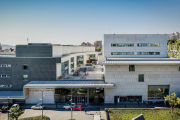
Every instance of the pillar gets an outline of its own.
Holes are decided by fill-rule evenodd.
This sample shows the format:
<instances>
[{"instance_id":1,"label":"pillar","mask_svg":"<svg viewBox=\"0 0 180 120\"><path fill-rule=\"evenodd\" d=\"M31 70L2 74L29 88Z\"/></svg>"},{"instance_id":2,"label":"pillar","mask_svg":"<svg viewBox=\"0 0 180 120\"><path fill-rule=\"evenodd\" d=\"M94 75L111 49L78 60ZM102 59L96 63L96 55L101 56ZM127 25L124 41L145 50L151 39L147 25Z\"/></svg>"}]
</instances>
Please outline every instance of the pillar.
<instances>
[{"instance_id":1,"label":"pillar","mask_svg":"<svg viewBox=\"0 0 180 120\"><path fill-rule=\"evenodd\" d=\"M89 88L87 88L87 104L89 104Z\"/></svg>"}]
</instances>

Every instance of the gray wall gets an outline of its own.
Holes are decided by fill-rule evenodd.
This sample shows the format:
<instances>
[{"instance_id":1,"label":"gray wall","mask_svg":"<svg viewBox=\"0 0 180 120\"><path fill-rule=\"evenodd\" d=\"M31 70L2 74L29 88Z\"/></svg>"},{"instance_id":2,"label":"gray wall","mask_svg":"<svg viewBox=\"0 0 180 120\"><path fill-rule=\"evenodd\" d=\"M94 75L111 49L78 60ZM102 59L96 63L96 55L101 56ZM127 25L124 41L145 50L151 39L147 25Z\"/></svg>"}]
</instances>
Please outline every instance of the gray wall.
<instances>
[{"instance_id":1,"label":"gray wall","mask_svg":"<svg viewBox=\"0 0 180 120\"><path fill-rule=\"evenodd\" d=\"M0 67L0 74L11 74L11 78L0 78L0 85L12 85L12 88L0 88L0 92L2 90L22 90L24 85L30 82L31 81L55 81L56 79L56 63L60 63L61 62L60 58L0 58L0 64L11 64L11 67ZM23 70L22 68L23 64L27 64L28 66L28 70ZM23 75L28 75L28 81L23 81Z\"/></svg>"},{"instance_id":2,"label":"gray wall","mask_svg":"<svg viewBox=\"0 0 180 120\"><path fill-rule=\"evenodd\" d=\"M16 48L16 57L52 57L52 45L17 45Z\"/></svg>"}]
</instances>

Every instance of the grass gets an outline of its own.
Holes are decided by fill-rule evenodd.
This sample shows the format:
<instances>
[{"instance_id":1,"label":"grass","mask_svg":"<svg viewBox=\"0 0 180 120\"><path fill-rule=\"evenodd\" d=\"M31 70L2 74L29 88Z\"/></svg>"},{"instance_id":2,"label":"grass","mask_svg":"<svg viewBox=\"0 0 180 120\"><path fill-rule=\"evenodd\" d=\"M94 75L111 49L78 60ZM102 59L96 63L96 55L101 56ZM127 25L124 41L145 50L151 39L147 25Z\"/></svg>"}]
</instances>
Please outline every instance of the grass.
<instances>
[{"instance_id":1,"label":"grass","mask_svg":"<svg viewBox=\"0 0 180 120\"><path fill-rule=\"evenodd\" d=\"M155 110L109 110L109 112L110 120L130 120L135 117L141 114L143 114L143 115L145 119L146 120L180 120L180 109L176 108L174 111L174 113L175 114L171 115L171 111L167 109Z\"/></svg>"},{"instance_id":2,"label":"grass","mask_svg":"<svg viewBox=\"0 0 180 120\"><path fill-rule=\"evenodd\" d=\"M37 116L24 118L19 119L19 120L48 120L48 117L43 115L43 119L42 118L42 116Z\"/></svg>"}]
</instances>

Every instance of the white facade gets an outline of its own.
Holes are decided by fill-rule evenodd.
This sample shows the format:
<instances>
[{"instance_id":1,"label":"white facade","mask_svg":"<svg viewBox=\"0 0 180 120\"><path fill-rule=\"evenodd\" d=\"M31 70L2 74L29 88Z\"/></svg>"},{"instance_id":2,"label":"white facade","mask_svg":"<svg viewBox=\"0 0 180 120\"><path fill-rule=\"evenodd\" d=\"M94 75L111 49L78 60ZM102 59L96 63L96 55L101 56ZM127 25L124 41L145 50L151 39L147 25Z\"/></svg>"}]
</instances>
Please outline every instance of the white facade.
<instances>
[{"instance_id":1,"label":"white facade","mask_svg":"<svg viewBox=\"0 0 180 120\"><path fill-rule=\"evenodd\" d=\"M133 58L131 57L138 58L145 58L154 57L158 58L167 57L167 35L163 34L104 34L103 39L103 56L106 58ZM145 52L149 54L149 52L154 52L154 54L156 54L156 52L157 52L161 53L157 55L146 55L147 54L138 55L138 52ZM132 54L133 55L112 55L112 52L118 52L117 54L120 52L124 52ZM133 46L126 46L126 45L121 47L120 45L114 46L110 46L113 44L133 44ZM148 46L138 46L138 44L142 44L144 43L150 45ZM153 44L159 44L159 46L154 46L152 47Z\"/></svg>"},{"instance_id":2,"label":"white facade","mask_svg":"<svg viewBox=\"0 0 180 120\"><path fill-rule=\"evenodd\" d=\"M105 88L105 103L114 103L114 96L142 96L142 100L145 101L149 100L148 99L148 85L169 85L170 89L169 90L169 94L173 93L174 91L179 97L180 95L180 76L179 65L135 65L135 71L129 71L129 65L105 65L105 81L108 82L115 84L115 88L108 88L110 89ZM144 82L138 82L138 75L140 74L144 74Z\"/></svg>"}]
</instances>

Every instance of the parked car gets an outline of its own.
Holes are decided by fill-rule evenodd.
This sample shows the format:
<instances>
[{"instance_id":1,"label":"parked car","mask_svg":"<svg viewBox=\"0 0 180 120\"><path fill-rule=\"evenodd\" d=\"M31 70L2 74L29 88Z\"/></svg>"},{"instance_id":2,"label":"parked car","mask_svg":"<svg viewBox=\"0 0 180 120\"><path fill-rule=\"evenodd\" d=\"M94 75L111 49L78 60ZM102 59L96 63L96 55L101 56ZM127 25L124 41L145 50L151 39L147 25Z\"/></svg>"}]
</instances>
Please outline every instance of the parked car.
<instances>
[{"instance_id":1,"label":"parked car","mask_svg":"<svg viewBox=\"0 0 180 120\"><path fill-rule=\"evenodd\" d=\"M43 103L40 103L36 105L31 107L31 109L43 109L44 107L45 106L41 104Z\"/></svg>"},{"instance_id":2,"label":"parked car","mask_svg":"<svg viewBox=\"0 0 180 120\"><path fill-rule=\"evenodd\" d=\"M75 106L75 103L72 103L72 107L71 104L66 104L64 107L63 105L63 109L72 109L70 108Z\"/></svg>"},{"instance_id":3,"label":"parked car","mask_svg":"<svg viewBox=\"0 0 180 120\"><path fill-rule=\"evenodd\" d=\"M2 106L1 110L3 112L1 113L6 112L11 108L12 104L10 103L6 103Z\"/></svg>"},{"instance_id":4,"label":"parked car","mask_svg":"<svg viewBox=\"0 0 180 120\"><path fill-rule=\"evenodd\" d=\"M15 104L11 107L10 111L11 111L15 108L21 107L18 105L20 104Z\"/></svg>"},{"instance_id":5,"label":"parked car","mask_svg":"<svg viewBox=\"0 0 180 120\"><path fill-rule=\"evenodd\" d=\"M72 110L77 110L81 111L83 108L84 107L80 104L78 104L72 108L74 109Z\"/></svg>"}]
</instances>

